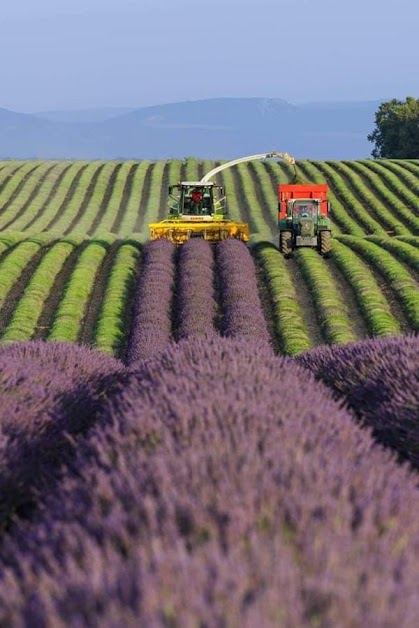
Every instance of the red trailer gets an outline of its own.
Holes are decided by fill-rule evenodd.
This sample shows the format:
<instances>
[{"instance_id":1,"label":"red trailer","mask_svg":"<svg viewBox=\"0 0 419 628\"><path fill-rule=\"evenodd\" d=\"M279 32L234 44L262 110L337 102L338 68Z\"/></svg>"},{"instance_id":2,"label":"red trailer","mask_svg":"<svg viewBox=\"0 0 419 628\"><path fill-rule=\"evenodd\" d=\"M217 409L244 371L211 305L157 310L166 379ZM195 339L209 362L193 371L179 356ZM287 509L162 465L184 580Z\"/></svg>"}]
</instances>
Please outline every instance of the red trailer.
<instances>
[{"instance_id":1,"label":"red trailer","mask_svg":"<svg viewBox=\"0 0 419 628\"><path fill-rule=\"evenodd\" d=\"M279 210L278 220L286 218L287 213L288 201L298 199L320 199L319 208L322 216L328 217L329 208L328 199L328 184L278 184L278 212Z\"/></svg>"}]
</instances>

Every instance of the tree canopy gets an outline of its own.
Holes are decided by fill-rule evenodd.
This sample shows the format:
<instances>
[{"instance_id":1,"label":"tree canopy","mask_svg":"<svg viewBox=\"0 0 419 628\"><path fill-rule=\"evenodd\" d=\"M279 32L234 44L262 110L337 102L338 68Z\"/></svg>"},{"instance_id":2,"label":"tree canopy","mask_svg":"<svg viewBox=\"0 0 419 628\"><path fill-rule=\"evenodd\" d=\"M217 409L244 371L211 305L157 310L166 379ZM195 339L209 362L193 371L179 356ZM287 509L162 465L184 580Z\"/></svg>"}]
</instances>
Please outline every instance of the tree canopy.
<instances>
[{"instance_id":1,"label":"tree canopy","mask_svg":"<svg viewBox=\"0 0 419 628\"><path fill-rule=\"evenodd\" d=\"M375 129L368 136L368 141L374 143L375 147L372 152L373 158L415 159L419 159L419 99L412 97L407 97L405 101L394 99L390 101L382 103L375 114Z\"/></svg>"}]
</instances>

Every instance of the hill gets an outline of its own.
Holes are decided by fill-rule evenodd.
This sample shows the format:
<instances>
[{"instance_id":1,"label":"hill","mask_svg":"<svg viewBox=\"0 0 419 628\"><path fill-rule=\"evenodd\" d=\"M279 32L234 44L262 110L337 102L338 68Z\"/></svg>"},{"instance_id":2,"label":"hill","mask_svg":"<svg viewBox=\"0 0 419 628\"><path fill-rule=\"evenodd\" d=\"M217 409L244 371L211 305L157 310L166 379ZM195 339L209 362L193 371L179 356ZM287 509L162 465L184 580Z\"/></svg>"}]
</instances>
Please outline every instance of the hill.
<instances>
[{"instance_id":1,"label":"hill","mask_svg":"<svg viewBox=\"0 0 419 628\"><path fill-rule=\"evenodd\" d=\"M372 148L366 139L374 124L374 115L379 103L374 102L320 103L293 105L279 99L245 98L216 99L168 104L125 111L105 108L78 112L46 112L34 115L20 114L0 109L0 158L28 159L32 158L57 159L183 158L189 155L198 155L202 158L223 159L267 150L285 150L299 158L334 159L351 159L368 157Z\"/></svg>"}]
</instances>

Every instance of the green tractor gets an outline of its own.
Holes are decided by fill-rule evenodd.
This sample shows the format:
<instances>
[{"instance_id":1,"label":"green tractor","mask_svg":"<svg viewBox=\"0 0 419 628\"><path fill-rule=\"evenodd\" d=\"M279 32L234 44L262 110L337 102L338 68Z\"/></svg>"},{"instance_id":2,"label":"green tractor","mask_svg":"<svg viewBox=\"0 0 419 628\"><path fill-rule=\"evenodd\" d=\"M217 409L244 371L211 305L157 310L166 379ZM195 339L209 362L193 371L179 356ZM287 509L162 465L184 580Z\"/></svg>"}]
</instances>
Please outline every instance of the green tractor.
<instances>
[{"instance_id":1,"label":"green tractor","mask_svg":"<svg viewBox=\"0 0 419 628\"><path fill-rule=\"evenodd\" d=\"M294 249L301 246L315 247L324 256L328 256L331 250L331 233L329 213L330 209L328 199L328 186L313 184L280 184L278 188L279 210L278 222L279 230L279 250L285 257L289 257Z\"/></svg>"}]
</instances>

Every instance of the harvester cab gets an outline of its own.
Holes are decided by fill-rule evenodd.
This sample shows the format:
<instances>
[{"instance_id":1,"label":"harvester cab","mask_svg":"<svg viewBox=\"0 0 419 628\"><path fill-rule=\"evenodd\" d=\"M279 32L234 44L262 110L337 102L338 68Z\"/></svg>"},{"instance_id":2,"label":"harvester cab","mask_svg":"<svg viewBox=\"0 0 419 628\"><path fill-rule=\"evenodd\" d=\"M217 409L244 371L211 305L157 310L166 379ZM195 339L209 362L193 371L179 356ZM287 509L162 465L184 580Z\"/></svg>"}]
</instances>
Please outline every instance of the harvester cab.
<instances>
[{"instance_id":1,"label":"harvester cab","mask_svg":"<svg viewBox=\"0 0 419 628\"><path fill-rule=\"evenodd\" d=\"M288 258L295 248L302 246L316 247L322 255L327 256L331 249L331 234L329 214L330 208L327 198L328 194L328 185L303 184L305 185L282 184L278 186L279 212L278 222L279 228L279 246L281 253Z\"/></svg>"},{"instance_id":2,"label":"harvester cab","mask_svg":"<svg viewBox=\"0 0 419 628\"><path fill-rule=\"evenodd\" d=\"M169 216L176 218L181 218L185 219L196 216L218 217L223 218L226 214L225 196L223 187L214 183L210 182L204 184L201 182L179 182L181 183L169 186Z\"/></svg>"}]
</instances>

